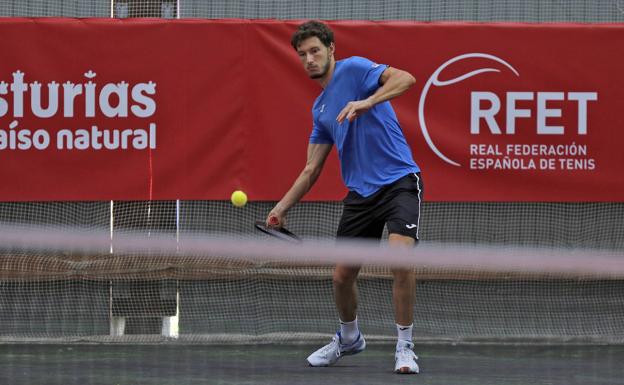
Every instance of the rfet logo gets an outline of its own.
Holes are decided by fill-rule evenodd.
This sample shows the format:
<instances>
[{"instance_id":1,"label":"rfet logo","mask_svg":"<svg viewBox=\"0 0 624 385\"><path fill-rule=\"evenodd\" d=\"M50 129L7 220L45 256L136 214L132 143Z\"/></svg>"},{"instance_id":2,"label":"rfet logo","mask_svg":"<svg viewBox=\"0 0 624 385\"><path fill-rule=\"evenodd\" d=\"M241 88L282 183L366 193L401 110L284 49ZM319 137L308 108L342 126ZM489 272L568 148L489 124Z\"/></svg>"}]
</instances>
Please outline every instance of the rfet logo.
<instances>
[{"instance_id":1,"label":"rfet logo","mask_svg":"<svg viewBox=\"0 0 624 385\"><path fill-rule=\"evenodd\" d=\"M523 89L517 90L501 90L501 86L491 87L497 89L468 89L469 97L462 93L460 106L469 105L469 116L451 113L453 103L447 99L440 104L446 111L441 113L451 118L441 117L429 124L427 103L435 89L455 85L473 77L497 76L500 84L513 84L521 78L520 71L501 57L485 53L468 53L451 58L438 67L427 80L421 92L418 109L418 115L421 131L428 146L438 158L454 166L462 166L457 157L469 157L469 169L482 170L486 169L541 170L593 170L597 165L581 138L589 134L588 111L592 102L598 101L598 91L561 90L535 91ZM451 153L433 139L432 133L437 130L454 131L463 138L469 137L469 143L452 146L456 149ZM452 71L453 65L465 68L468 62L492 63L457 75ZM444 81L442 72L454 73L450 79ZM478 82L479 87L494 82ZM523 124L524 133L519 130L519 124ZM563 104L574 105L564 109ZM563 116L570 113L576 116Z\"/></svg>"}]
</instances>

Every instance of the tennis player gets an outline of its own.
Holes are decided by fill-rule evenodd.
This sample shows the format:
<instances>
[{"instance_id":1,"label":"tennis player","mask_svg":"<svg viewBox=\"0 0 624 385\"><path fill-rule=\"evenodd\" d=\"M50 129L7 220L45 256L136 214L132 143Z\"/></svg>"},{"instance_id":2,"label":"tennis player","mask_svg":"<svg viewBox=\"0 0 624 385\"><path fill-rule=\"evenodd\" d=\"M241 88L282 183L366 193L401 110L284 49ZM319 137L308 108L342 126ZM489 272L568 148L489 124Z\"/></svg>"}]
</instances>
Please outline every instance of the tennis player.
<instances>
[{"instance_id":1,"label":"tennis player","mask_svg":"<svg viewBox=\"0 0 624 385\"><path fill-rule=\"evenodd\" d=\"M334 57L336 48L332 29L319 21L309 21L300 25L292 37L291 43L298 55L308 76L318 82L322 89L313 106L313 126L308 145L306 165L289 190L267 216L267 226L284 225L286 212L307 193L316 181L333 146L337 147L343 180L349 191L344 200L344 208L337 233L337 237L381 239L385 224L388 229L390 246L413 247L417 241L423 183L420 174L393 109L389 101L403 93L416 82L414 77L407 72L360 57L352 57L337 61ZM334 296L340 319L340 327L332 341L309 356L306 361L312 366L331 366L342 356L357 354L365 349L365 340L358 327L356 279L361 267L337 264L333 276ZM415 277L411 269L393 269L393 302L398 339L395 356L395 373L419 373L417 358L413 351L412 332L415 295Z\"/></svg>"}]
</instances>

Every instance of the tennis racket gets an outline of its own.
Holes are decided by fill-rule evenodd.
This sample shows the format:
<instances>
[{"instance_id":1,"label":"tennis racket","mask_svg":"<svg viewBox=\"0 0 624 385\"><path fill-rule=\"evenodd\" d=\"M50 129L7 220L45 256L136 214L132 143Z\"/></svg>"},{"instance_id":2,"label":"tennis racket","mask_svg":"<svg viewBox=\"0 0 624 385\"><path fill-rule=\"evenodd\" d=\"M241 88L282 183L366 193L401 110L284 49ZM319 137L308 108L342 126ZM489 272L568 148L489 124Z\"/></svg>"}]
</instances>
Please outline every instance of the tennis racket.
<instances>
[{"instance_id":1,"label":"tennis racket","mask_svg":"<svg viewBox=\"0 0 624 385\"><path fill-rule=\"evenodd\" d=\"M295 243L301 242L301 239L296 235L290 231L283 227L270 227L265 225L267 224L263 221L255 221L255 228L261 232L277 239L290 242L297 242Z\"/></svg>"}]
</instances>

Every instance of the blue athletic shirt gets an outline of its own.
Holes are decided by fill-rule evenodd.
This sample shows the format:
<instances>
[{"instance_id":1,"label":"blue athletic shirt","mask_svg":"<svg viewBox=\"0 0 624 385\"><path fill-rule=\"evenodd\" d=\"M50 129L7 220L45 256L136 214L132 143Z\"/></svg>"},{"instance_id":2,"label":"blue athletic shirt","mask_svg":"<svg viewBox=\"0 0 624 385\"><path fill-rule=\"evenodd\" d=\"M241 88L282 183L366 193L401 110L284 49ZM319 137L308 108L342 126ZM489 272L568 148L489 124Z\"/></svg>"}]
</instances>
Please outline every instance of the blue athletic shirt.
<instances>
[{"instance_id":1,"label":"blue athletic shirt","mask_svg":"<svg viewBox=\"0 0 624 385\"><path fill-rule=\"evenodd\" d=\"M342 178L348 189L366 197L370 196L382 187L389 184L410 173L415 173L420 171L413 158L395 113L389 101L378 104L351 122L344 120L340 125L335 119L348 102L366 99L380 87L379 78L388 66L377 64L365 58L359 57L351 57L336 62L334 73L328 85L317 98L312 108L313 126L309 141L313 144L335 144L340 161Z\"/></svg>"}]
</instances>

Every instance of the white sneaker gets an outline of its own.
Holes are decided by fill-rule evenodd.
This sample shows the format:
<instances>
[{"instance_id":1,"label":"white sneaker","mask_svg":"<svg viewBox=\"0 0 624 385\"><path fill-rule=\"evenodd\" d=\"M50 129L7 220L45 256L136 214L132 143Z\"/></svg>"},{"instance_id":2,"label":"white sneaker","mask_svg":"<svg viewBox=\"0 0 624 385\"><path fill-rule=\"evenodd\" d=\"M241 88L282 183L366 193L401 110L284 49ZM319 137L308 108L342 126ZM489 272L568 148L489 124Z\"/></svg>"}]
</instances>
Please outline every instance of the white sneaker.
<instances>
[{"instance_id":1,"label":"white sneaker","mask_svg":"<svg viewBox=\"0 0 624 385\"><path fill-rule=\"evenodd\" d=\"M366 345L364 338L360 333L354 343L348 344L342 344L340 332L337 332L330 343L324 346L313 353L307 358L309 365L315 367L321 367L330 366L336 363L341 356L352 355L362 352L365 349Z\"/></svg>"},{"instance_id":2,"label":"white sneaker","mask_svg":"<svg viewBox=\"0 0 624 385\"><path fill-rule=\"evenodd\" d=\"M413 351L414 345L412 342L404 341L399 340L396 345L395 360L395 373L404 374L412 374L419 373L419 367L416 361L418 358Z\"/></svg>"}]
</instances>

